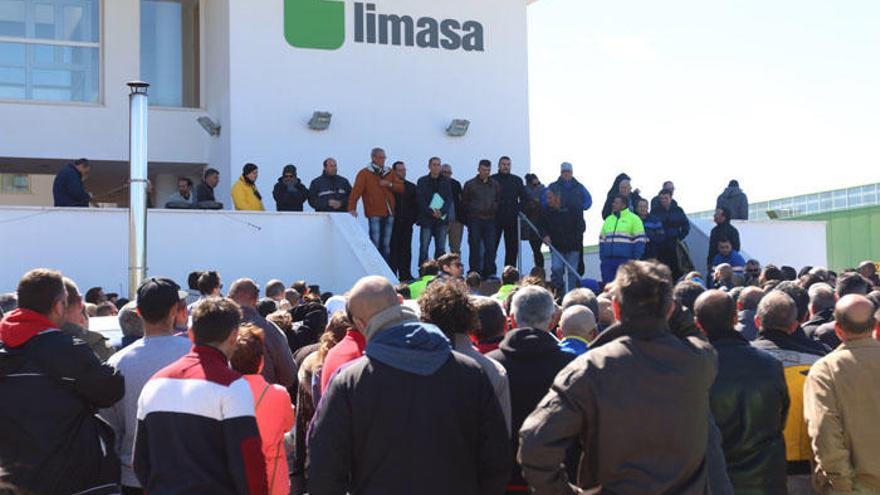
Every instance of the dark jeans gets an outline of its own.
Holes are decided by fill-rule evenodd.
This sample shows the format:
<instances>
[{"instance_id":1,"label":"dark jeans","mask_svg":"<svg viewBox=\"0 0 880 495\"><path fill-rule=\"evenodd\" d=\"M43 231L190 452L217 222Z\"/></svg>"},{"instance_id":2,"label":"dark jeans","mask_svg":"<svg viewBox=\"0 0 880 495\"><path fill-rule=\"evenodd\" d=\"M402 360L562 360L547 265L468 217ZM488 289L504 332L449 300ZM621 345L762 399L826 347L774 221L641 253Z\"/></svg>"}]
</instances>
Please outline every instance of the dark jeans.
<instances>
[{"instance_id":1,"label":"dark jeans","mask_svg":"<svg viewBox=\"0 0 880 495\"><path fill-rule=\"evenodd\" d=\"M544 268L545 263L545 259L541 250L543 243L542 239L533 238L529 237L529 242L533 255L534 265Z\"/></svg>"},{"instance_id":2,"label":"dark jeans","mask_svg":"<svg viewBox=\"0 0 880 495\"><path fill-rule=\"evenodd\" d=\"M385 217L368 217L369 235L372 242L386 262L391 266L391 238L394 221L394 216L387 216Z\"/></svg>"},{"instance_id":3,"label":"dark jeans","mask_svg":"<svg viewBox=\"0 0 880 495\"><path fill-rule=\"evenodd\" d=\"M420 226L420 233L419 268L428 258L428 252L431 239L433 238L435 247L433 259L437 259L445 253L445 249L447 230L447 223L437 222L429 226Z\"/></svg>"},{"instance_id":4,"label":"dark jeans","mask_svg":"<svg viewBox=\"0 0 880 495\"><path fill-rule=\"evenodd\" d=\"M469 270L479 272L483 278L496 275L495 250L496 239L495 226L494 220L472 219L469 223L468 228L469 262Z\"/></svg>"},{"instance_id":5,"label":"dark jeans","mask_svg":"<svg viewBox=\"0 0 880 495\"><path fill-rule=\"evenodd\" d=\"M497 249L500 244L500 241L503 233L505 251L504 266L517 266L517 261L519 250L519 243L517 221L507 224L497 223L497 237L495 243L495 253L497 253ZM493 258L495 257L493 252Z\"/></svg>"},{"instance_id":6,"label":"dark jeans","mask_svg":"<svg viewBox=\"0 0 880 495\"><path fill-rule=\"evenodd\" d=\"M392 231L391 240L391 257L392 261L391 266L392 270L398 277L401 281L406 280L412 280L411 264L412 260L412 245L413 225L399 221L395 221Z\"/></svg>"},{"instance_id":7,"label":"dark jeans","mask_svg":"<svg viewBox=\"0 0 880 495\"><path fill-rule=\"evenodd\" d=\"M136 488L123 485L121 489L121 495L145 495L143 488Z\"/></svg>"}]
</instances>

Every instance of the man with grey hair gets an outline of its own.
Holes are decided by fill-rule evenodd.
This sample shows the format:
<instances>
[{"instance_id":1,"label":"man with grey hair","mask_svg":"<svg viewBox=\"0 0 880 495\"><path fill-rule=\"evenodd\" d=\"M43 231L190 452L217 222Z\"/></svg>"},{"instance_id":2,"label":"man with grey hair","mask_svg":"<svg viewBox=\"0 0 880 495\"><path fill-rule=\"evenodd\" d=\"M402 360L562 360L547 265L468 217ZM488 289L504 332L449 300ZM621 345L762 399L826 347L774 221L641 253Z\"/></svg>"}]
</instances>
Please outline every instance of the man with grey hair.
<instances>
[{"instance_id":1,"label":"man with grey hair","mask_svg":"<svg viewBox=\"0 0 880 495\"><path fill-rule=\"evenodd\" d=\"M812 339L816 339L815 334L818 328L834 320L833 312L836 301L834 290L829 284L823 282L819 282L812 285L808 290L809 302L809 313L810 319L804 323L802 327L806 335Z\"/></svg>"},{"instance_id":2,"label":"man with grey hair","mask_svg":"<svg viewBox=\"0 0 880 495\"><path fill-rule=\"evenodd\" d=\"M552 295L545 289L537 286L521 287L514 295L511 304L510 314L515 329L508 332L497 350L490 352L487 356L501 363L507 371L510 387L513 432L518 432L526 418L535 408L538 403L549 391L555 377L575 356L561 350L558 341L550 332L549 325L556 309ZM508 490L528 485L523 478L518 464L516 464L508 486ZM576 458L574 450L569 456L574 464ZM519 445L518 436L515 440L515 447Z\"/></svg>"},{"instance_id":3,"label":"man with grey hair","mask_svg":"<svg viewBox=\"0 0 880 495\"><path fill-rule=\"evenodd\" d=\"M562 307L563 311L573 306L581 305L591 310L594 316L598 316L599 312L599 303L596 294L591 290L587 288L577 288L568 292L564 297L562 301Z\"/></svg>"},{"instance_id":4,"label":"man with grey hair","mask_svg":"<svg viewBox=\"0 0 880 495\"><path fill-rule=\"evenodd\" d=\"M282 330L275 324L267 320L256 311L259 295L259 286L251 279L244 278L234 281L227 296L241 307L242 315L242 323L251 323L261 328L264 333L264 365L261 373L269 383L279 384L287 388L293 387L297 382L297 367L288 344L287 339Z\"/></svg>"},{"instance_id":5,"label":"man with grey hair","mask_svg":"<svg viewBox=\"0 0 880 495\"><path fill-rule=\"evenodd\" d=\"M16 293L10 293L0 294L0 310L3 313L9 313L16 309L18 304Z\"/></svg>"},{"instance_id":6,"label":"man with grey hair","mask_svg":"<svg viewBox=\"0 0 880 495\"><path fill-rule=\"evenodd\" d=\"M358 281L349 294L347 311L354 325L367 339L364 355L338 371L329 384L312 421L309 433L309 492L325 494L366 493L423 493L427 494L502 493L510 470L510 437L502 412L491 385L480 365L471 358L452 350L449 341L435 325L421 322L413 310L401 304L392 285L383 278L371 275Z\"/></svg>"},{"instance_id":7,"label":"man with grey hair","mask_svg":"<svg viewBox=\"0 0 880 495\"><path fill-rule=\"evenodd\" d=\"M870 336L876 324L873 303L862 295L847 295L840 299L835 308L835 330L842 343L838 348L814 364L809 373L804 390L804 414L814 453L814 486L822 489L823 493L880 493L880 431L877 427L877 419L880 415L880 353L880 344Z\"/></svg>"},{"instance_id":8,"label":"man with grey hair","mask_svg":"<svg viewBox=\"0 0 880 495\"><path fill-rule=\"evenodd\" d=\"M394 193L404 193L404 184L390 168L385 167L386 153L382 148L374 148L371 152L371 162L358 173L348 199L348 210L353 216L357 217L357 203L363 197L364 213L368 220L370 239L385 260L390 264L391 258L391 238L394 220L395 202Z\"/></svg>"},{"instance_id":9,"label":"man with grey hair","mask_svg":"<svg viewBox=\"0 0 880 495\"><path fill-rule=\"evenodd\" d=\"M123 336L121 342L121 348L126 348L127 346L144 337L144 325L143 321L137 312L137 306L136 301L131 301L122 307L117 315L117 319Z\"/></svg>"},{"instance_id":10,"label":"man with grey hair","mask_svg":"<svg viewBox=\"0 0 880 495\"><path fill-rule=\"evenodd\" d=\"M755 324L755 317L758 305L764 296L763 290L758 287L751 286L743 289L736 302L738 314L738 322L734 328L747 340L752 341L756 339L758 334L758 330Z\"/></svg>"},{"instance_id":11,"label":"man with grey hair","mask_svg":"<svg viewBox=\"0 0 880 495\"><path fill-rule=\"evenodd\" d=\"M794 300L784 292L774 290L764 296L759 304L755 320L759 329L759 337L752 342L753 346L769 353L781 362L784 368L787 388L793 406L789 411L784 431L786 447L788 493L792 495L812 493L810 483L810 461L812 457L809 446L809 439L803 427L804 418L802 405L805 379L810 367L821 357L812 353L812 349L805 347L795 334L799 326L797 305Z\"/></svg>"},{"instance_id":12,"label":"man with grey hair","mask_svg":"<svg viewBox=\"0 0 880 495\"><path fill-rule=\"evenodd\" d=\"M563 311L560 320L560 329L564 337L559 343L560 348L565 352L578 356L588 351L590 342L599 334L595 316L591 310L585 306L575 305Z\"/></svg>"}]
</instances>

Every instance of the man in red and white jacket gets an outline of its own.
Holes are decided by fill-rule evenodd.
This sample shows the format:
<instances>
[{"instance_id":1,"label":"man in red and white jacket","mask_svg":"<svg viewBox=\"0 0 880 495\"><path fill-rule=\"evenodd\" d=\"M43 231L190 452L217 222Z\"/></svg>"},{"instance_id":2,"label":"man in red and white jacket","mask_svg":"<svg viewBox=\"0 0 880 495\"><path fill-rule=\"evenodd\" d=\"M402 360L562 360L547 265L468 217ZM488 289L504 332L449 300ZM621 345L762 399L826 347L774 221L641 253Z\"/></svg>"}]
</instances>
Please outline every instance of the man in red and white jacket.
<instances>
[{"instance_id":1,"label":"man in red and white jacket","mask_svg":"<svg viewBox=\"0 0 880 495\"><path fill-rule=\"evenodd\" d=\"M240 374L229 367L228 360L234 349L241 317L241 310L232 300L214 297L199 302L193 310L192 333L195 344L191 352L153 376L144 387L138 402L138 424L134 447L134 470L146 493L158 495L170 495L198 493L252 495L267 493L266 471L250 388Z\"/></svg>"}]
</instances>

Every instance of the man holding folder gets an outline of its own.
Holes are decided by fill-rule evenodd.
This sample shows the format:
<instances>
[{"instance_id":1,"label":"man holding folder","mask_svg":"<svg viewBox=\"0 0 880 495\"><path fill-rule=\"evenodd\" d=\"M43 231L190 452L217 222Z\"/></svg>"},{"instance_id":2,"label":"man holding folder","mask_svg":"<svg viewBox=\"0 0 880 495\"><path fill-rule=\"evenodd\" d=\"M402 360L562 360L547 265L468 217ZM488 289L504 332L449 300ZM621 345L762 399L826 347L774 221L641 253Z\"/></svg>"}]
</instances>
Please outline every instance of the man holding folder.
<instances>
[{"instance_id":1,"label":"man holding folder","mask_svg":"<svg viewBox=\"0 0 880 495\"><path fill-rule=\"evenodd\" d=\"M434 260L445 254L447 217L452 199L452 193L449 181L441 175L441 160L437 157L431 157L428 164L429 174L420 178L417 184L417 198L419 209L420 242L419 257L419 266L428 259L428 250L432 237L434 241Z\"/></svg>"}]
</instances>

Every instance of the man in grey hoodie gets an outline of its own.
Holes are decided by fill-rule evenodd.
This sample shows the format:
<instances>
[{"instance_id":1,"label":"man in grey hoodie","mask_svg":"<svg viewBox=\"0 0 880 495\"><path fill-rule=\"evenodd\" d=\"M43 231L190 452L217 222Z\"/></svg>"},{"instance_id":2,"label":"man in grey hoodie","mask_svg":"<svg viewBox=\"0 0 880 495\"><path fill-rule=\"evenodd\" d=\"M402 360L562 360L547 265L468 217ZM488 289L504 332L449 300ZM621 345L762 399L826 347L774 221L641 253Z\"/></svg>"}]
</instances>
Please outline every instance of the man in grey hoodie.
<instances>
[{"instance_id":1,"label":"man in grey hoodie","mask_svg":"<svg viewBox=\"0 0 880 495\"><path fill-rule=\"evenodd\" d=\"M749 220L749 205L747 196L740 188L737 180L731 180L727 187L717 200L716 208L727 207L731 213L730 220Z\"/></svg>"}]
</instances>

